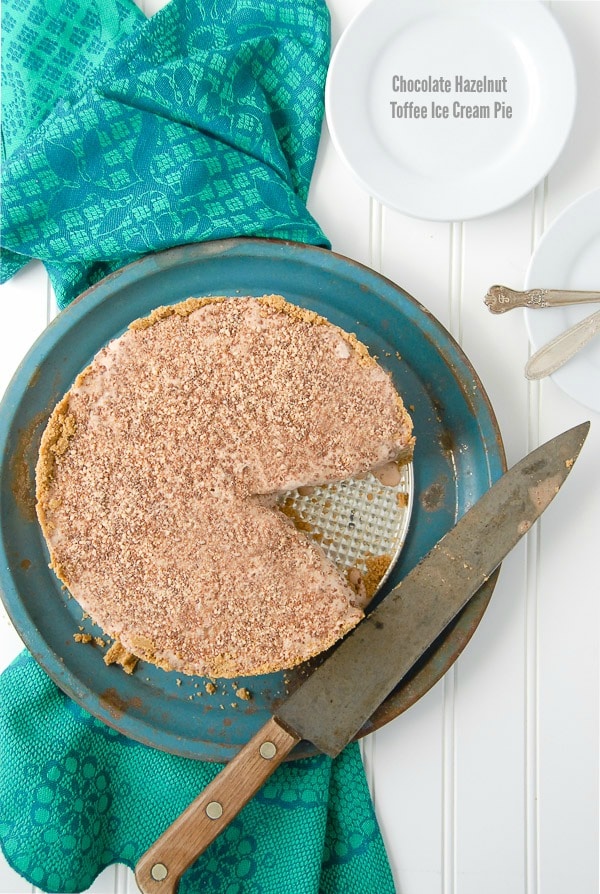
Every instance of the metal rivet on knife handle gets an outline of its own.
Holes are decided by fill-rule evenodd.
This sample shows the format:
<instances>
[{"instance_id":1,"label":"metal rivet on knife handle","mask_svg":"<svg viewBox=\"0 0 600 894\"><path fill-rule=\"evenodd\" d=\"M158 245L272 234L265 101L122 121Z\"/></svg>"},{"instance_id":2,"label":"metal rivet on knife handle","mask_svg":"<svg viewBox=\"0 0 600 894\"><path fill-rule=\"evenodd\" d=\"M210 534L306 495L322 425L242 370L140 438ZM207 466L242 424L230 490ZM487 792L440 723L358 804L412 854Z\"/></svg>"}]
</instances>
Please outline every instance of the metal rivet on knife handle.
<instances>
[{"instance_id":1,"label":"metal rivet on knife handle","mask_svg":"<svg viewBox=\"0 0 600 894\"><path fill-rule=\"evenodd\" d=\"M168 870L166 866L162 863L156 863L151 870L151 875L154 880L158 881L162 881L166 878L168 874Z\"/></svg>"},{"instance_id":2,"label":"metal rivet on knife handle","mask_svg":"<svg viewBox=\"0 0 600 894\"><path fill-rule=\"evenodd\" d=\"M206 815L211 819L218 819L222 816L223 812L223 808L221 803L217 801L212 801L207 804L205 809Z\"/></svg>"},{"instance_id":3,"label":"metal rivet on knife handle","mask_svg":"<svg viewBox=\"0 0 600 894\"><path fill-rule=\"evenodd\" d=\"M261 744L259 751L260 755L266 760L272 760L276 753L277 753L277 749L274 743L269 741L266 741Z\"/></svg>"}]
</instances>

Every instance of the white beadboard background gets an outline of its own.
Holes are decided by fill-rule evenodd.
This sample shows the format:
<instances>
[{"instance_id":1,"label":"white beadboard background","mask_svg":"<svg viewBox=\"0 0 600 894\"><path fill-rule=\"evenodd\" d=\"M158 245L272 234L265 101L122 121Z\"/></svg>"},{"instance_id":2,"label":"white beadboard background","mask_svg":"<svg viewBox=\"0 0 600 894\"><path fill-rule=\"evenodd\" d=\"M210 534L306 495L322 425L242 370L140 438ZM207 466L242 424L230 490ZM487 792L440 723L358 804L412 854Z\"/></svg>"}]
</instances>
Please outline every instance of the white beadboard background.
<instances>
[{"instance_id":1,"label":"white beadboard background","mask_svg":"<svg viewBox=\"0 0 600 894\"><path fill-rule=\"evenodd\" d=\"M593 421L590 436L568 483L542 521L505 561L493 599L475 636L451 671L415 706L364 742L362 753L399 894L598 894L598 682L599 629L598 536L600 517L600 416L581 407L548 380L530 385L522 375L529 347L521 311L494 318L482 304L488 286L498 281L520 287L537 240L566 205L600 184L600 1L556 0L547 4L565 32L576 62L579 96L574 126L564 151L547 178L526 197L509 208L474 221L447 223L422 222L384 208L358 186L336 155L325 126L310 198L310 208L332 240L334 249L387 275L424 303L457 338L483 380L499 420L510 465L544 440L586 419ZM4 389L19 361L56 311L44 268L33 263L1 289L0 394ZM107 869L89 889L97 894L131 894L137 890L131 871L122 866ZM334 42L367 0L330 0ZM21 643L4 612L0 614L0 670L22 649ZM15 894L37 890L17 876L0 857L0 894ZM165 4L160 0L139 1L148 16Z\"/></svg>"}]
</instances>

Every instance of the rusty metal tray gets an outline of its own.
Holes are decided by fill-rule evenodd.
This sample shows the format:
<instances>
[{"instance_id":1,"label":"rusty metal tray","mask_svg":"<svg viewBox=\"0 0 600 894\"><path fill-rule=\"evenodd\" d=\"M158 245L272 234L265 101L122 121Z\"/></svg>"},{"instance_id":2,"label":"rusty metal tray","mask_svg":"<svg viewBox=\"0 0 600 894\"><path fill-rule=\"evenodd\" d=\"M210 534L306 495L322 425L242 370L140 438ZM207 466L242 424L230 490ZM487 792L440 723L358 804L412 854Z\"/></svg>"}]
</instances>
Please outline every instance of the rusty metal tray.
<instances>
[{"instance_id":1,"label":"rusty metal tray","mask_svg":"<svg viewBox=\"0 0 600 894\"><path fill-rule=\"evenodd\" d=\"M77 632L99 634L48 568L48 555L34 513L34 470L40 437L52 408L101 346L124 331L130 321L159 305L198 295L258 295L273 292L317 312L358 336L389 370L414 419L417 445L410 483L412 514L399 556L378 599L410 569L505 469L504 451L495 416L477 374L455 341L432 315L401 288L367 268L327 250L282 241L235 239L187 246L149 256L106 278L79 298L56 318L34 345L15 374L0 408L0 582L6 608L26 646L55 682L79 706L131 738L177 754L205 760L226 761L248 740L308 668L234 681L216 681L215 692L207 692L207 680L170 673L141 662L130 677L118 667L104 665L102 649L74 641ZM487 606L495 581L493 577L360 732L361 736L385 724L420 698L450 667L472 635ZM315 753L312 746L302 742L293 757ZM235 692L246 688L252 697L244 701Z\"/></svg>"}]
</instances>

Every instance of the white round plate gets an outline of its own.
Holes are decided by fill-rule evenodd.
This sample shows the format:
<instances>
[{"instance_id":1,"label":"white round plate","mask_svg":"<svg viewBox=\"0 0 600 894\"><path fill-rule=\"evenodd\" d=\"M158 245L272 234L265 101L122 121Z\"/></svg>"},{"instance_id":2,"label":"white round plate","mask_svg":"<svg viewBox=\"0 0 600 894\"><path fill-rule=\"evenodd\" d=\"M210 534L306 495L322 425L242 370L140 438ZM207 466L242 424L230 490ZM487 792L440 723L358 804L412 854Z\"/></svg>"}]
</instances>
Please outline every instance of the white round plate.
<instances>
[{"instance_id":1,"label":"white round plate","mask_svg":"<svg viewBox=\"0 0 600 894\"><path fill-rule=\"evenodd\" d=\"M509 2L485 0L375 0L356 17L343 34L332 57L326 85L326 115L333 143L364 189L384 204L409 215L430 220L461 220L481 216L512 204L533 188L549 171L563 148L572 123L576 99L575 73L569 47L553 16L536 0Z\"/></svg>"},{"instance_id":2,"label":"white round plate","mask_svg":"<svg viewBox=\"0 0 600 894\"><path fill-rule=\"evenodd\" d=\"M530 263L526 278L526 288L559 288L582 290L600 290L600 188L585 195L565 209L542 237ZM596 337L550 377L567 394L589 409L600 412L600 338ZM560 333L599 308L600 303L564 307L548 308L541 310L525 309L525 320L533 351L537 350Z\"/></svg>"}]
</instances>

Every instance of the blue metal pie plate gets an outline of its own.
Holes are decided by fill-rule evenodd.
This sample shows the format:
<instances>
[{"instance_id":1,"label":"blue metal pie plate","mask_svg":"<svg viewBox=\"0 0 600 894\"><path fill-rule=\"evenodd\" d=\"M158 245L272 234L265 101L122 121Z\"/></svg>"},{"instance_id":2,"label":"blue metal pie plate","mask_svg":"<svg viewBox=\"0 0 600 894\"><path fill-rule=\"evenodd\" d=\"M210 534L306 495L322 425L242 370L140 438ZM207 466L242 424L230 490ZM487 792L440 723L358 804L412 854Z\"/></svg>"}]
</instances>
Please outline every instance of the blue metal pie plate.
<instances>
[{"instance_id":1,"label":"blue metal pie plate","mask_svg":"<svg viewBox=\"0 0 600 894\"><path fill-rule=\"evenodd\" d=\"M124 331L130 322L157 307L193 296L281 294L290 301L314 310L358 336L389 370L414 419L417 444L414 461L414 500L409 532L399 560L381 595L397 583L506 468L503 447L494 413L476 373L454 339L426 309L395 284L355 262L324 249L272 240L235 239L182 247L143 258L101 281L65 309L39 338L18 369L0 406L0 578L6 610L27 647L61 689L83 708L131 738L180 755L214 761L228 761L270 715L272 708L301 678L306 669L234 681L252 693L250 702L236 698L231 681L218 681L215 694L205 692L205 679L169 673L142 662L130 677L117 666L105 666L101 648L76 642L73 635L83 631L99 634L48 567L48 555L34 510L34 471L40 438L52 409L101 346ZM496 581L493 577L361 731L360 736L373 731L409 707L443 675L463 649L483 615ZM314 754L313 746L301 742L293 756Z\"/></svg>"}]
</instances>

